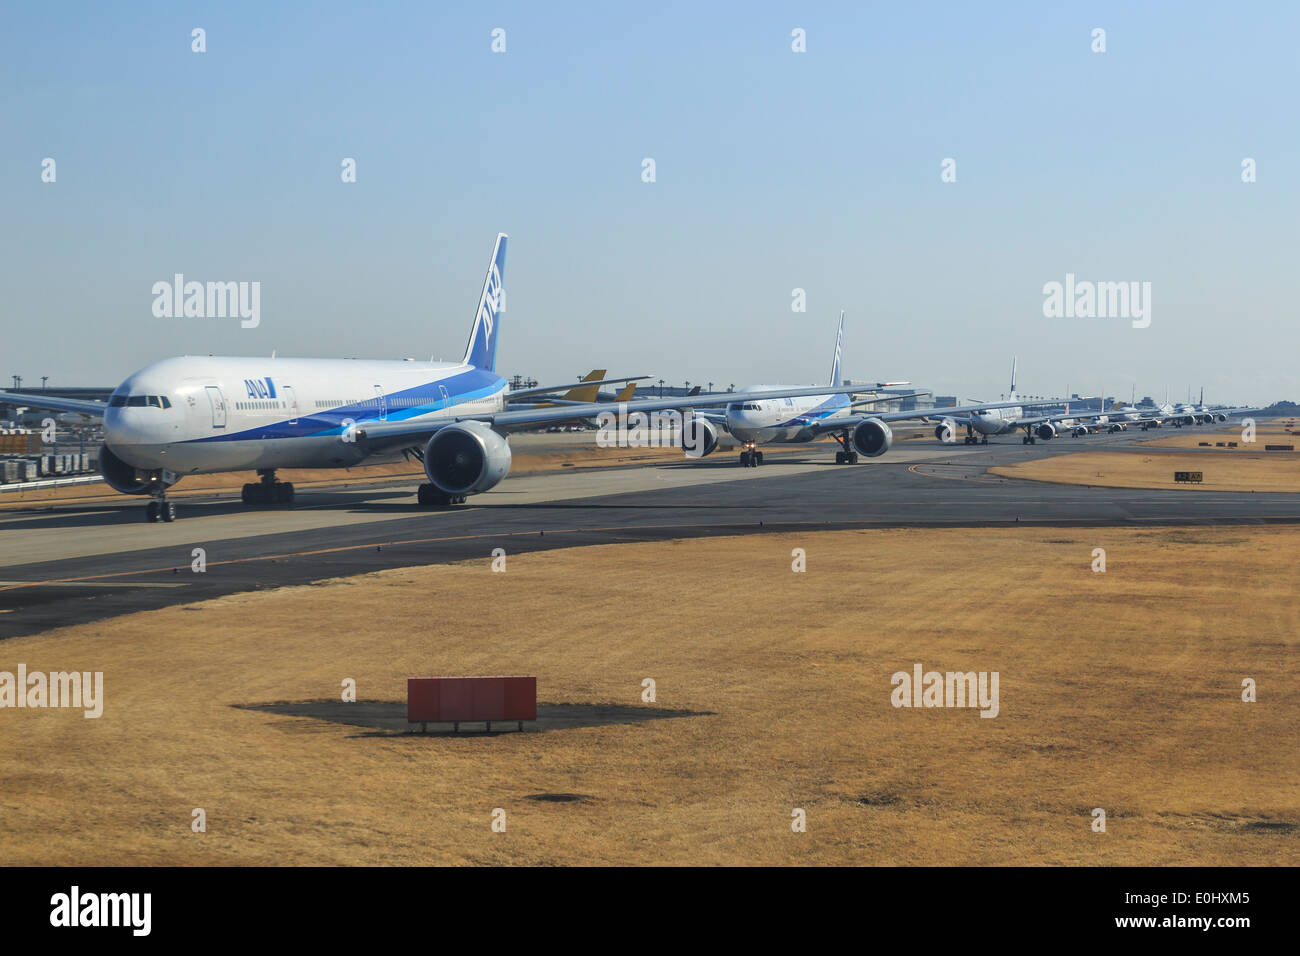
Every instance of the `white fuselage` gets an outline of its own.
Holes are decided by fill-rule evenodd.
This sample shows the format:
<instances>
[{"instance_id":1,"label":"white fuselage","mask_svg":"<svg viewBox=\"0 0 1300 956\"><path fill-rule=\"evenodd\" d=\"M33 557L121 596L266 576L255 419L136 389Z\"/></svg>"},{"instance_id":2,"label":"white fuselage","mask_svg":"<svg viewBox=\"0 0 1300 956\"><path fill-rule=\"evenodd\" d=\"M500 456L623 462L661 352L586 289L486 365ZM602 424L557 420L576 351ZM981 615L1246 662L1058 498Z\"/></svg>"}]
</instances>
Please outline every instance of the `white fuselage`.
<instances>
[{"instance_id":1,"label":"white fuselage","mask_svg":"<svg viewBox=\"0 0 1300 956\"><path fill-rule=\"evenodd\" d=\"M971 426L979 433L986 436L992 436L1004 434L1015 430L1014 422L1023 417L1023 409L1018 406L990 409L971 417ZM1008 401L1015 401L1018 397L1012 392L1008 397Z\"/></svg>"},{"instance_id":2,"label":"white fuselage","mask_svg":"<svg viewBox=\"0 0 1300 956\"><path fill-rule=\"evenodd\" d=\"M256 469L346 467L368 456L364 443L356 441L356 431L371 423L394 421L433 421L502 410L507 384L500 376L465 364L362 360L208 357L185 357L162 360L130 376L116 390L104 415L105 444L125 463L142 470L166 469L179 475Z\"/></svg>"},{"instance_id":3,"label":"white fuselage","mask_svg":"<svg viewBox=\"0 0 1300 956\"><path fill-rule=\"evenodd\" d=\"M793 398L757 401L744 401L744 392L749 391L788 388L793 386L776 386L758 385L742 389L737 393L737 400L728 405L725 411L727 431L734 441L745 444L796 443L809 441L816 437L814 424L849 416L852 412L848 396L843 394L815 396L802 396Z\"/></svg>"}]
</instances>

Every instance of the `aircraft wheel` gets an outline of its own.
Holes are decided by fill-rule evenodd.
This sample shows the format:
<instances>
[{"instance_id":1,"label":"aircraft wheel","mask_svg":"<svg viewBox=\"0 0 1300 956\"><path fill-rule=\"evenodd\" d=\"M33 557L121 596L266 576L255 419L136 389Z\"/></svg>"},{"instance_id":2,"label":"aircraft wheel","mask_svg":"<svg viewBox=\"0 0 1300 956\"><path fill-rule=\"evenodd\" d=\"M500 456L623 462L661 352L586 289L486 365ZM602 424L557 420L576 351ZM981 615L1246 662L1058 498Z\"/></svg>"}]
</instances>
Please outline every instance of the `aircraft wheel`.
<instances>
[{"instance_id":1,"label":"aircraft wheel","mask_svg":"<svg viewBox=\"0 0 1300 956\"><path fill-rule=\"evenodd\" d=\"M856 465L859 461L859 454L856 452L848 453L848 463Z\"/></svg>"},{"instance_id":2,"label":"aircraft wheel","mask_svg":"<svg viewBox=\"0 0 1300 956\"><path fill-rule=\"evenodd\" d=\"M146 520L150 522L157 522L160 517L160 509L158 500L150 500L146 509Z\"/></svg>"},{"instance_id":3,"label":"aircraft wheel","mask_svg":"<svg viewBox=\"0 0 1300 956\"><path fill-rule=\"evenodd\" d=\"M176 517L176 508L174 503L169 501L162 501L159 508L160 517L163 522L169 523L174 521Z\"/></svg>"},{"instance_id":4,"label":"aircraft wheel","mask_svg":"<svg viewBox=\"0 0 1300 956\"><path fill-rule=\"evenodd\" d=\"M755 451L754 453L757 465L763 465L764 457L762 451Z\"/></svg>"},{"instance_id":5,"label":"aircraft wheel","mask_svg":"<svg viewBox=\"0 0 1300 956\"><path fill-rule=\"evenodd\" d=\"M739 455L739 464L743 467L748 467L750 463L750 452L746 451L742 451Z\"/></svg>"}]
</instances>

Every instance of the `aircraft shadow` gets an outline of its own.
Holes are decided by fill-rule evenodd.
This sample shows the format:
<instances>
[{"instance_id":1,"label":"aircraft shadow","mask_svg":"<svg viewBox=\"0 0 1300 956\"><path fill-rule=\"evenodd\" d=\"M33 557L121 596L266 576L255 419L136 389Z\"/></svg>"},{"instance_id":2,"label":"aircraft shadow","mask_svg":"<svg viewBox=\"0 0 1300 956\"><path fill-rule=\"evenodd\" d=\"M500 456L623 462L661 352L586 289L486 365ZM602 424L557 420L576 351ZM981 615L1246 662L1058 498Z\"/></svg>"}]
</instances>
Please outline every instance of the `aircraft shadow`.
<instances>
[{"instance_id":1,"label":"aircraft shadow","mask_svg":"<svg viewBox=\"0 0 1300 956\"><path fill-rule=\"evenodd\" d=\"M26 529L51 529L143 524L147 499L124 498L122 502L81 506L66 501L40 509L35 504L31 510L0 512L0 532L7 527ZM296 507L301 510L324 508L338 508L361 512L368 511L386 512L419 510L413 494L402 492L359 491L343 493L301 494ZM237 499L225 500L175 498L178 520L257 513L276 514L295 510L295 506L275 505L245 505ZM380 498L399 499L386 504L375 501Z\"/></svg>"},{"instance_id":2,"label":"aircraft shadow","mask_svg":"<svg viewBox=\"0 0 1300 956\"><path fill-rule=\"evenodd\" d=\"M516 721L494 722L493 731L488 735L483 721L464 722L458 735L450 724L430 723L428 733L420 733L420 725L407 723L406 703L402 701L362 701L348 703L335 699L318 699L305 701L283 701L265 704L242 704L232 705L239 709L291 717L300 717L365 729L354 736L418 740L427 737L488 736L517 732ZM628 725L654 720L685 717L714 716L716 712L641 706L565 702L538 704L538 720L524 723L525 732L550 732L619 724Z\"/></svg>"}]
</instances>

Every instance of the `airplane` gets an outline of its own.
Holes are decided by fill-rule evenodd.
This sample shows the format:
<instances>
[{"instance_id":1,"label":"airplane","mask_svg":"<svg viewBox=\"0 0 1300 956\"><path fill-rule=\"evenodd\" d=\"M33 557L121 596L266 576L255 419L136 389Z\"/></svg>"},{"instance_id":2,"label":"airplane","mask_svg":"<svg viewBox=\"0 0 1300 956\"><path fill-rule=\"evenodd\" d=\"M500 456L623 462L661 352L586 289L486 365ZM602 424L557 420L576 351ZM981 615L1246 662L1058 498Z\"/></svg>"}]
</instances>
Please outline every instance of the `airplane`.
<instances>
[{"instance_id":1,"label":"airplane","mask_svg":"<svg viewBox=\"0 0 1300 956\"><path fill-rule=\"evenodd\" d=\"M1040 439L1046 441L1056 437L1060 429L1072 426L1077 437L1082 420L1103 417L1104 413L1071 413L1068 409L1062 413L1047 415L1026 415L1026 408L1059 404L1056 400L1026 403L1018 399L1015 392L1017 359L1013 357L1010 387L1006 403L978 407L975 413L958 418L963 409L946 410L941 419L937 409L930 412L929 420L940 419L934 430L935 437L942 443L954 443L957 428L965 426L964 444L987 444L990 436L1010 434L1023 429L1022 443L1032 445Z\"/></svg>"},{"instance_id":2,"label":"airplane","mask_svg":"<svg viewBox=\"0 0 1300 956\"><path fill-rule=\"evenodd\" d=\"M739 462L742 467L758 467L763 461L762 444L809 442L830 434L841 446L835 457L836 464L857 464L860 455L878 458L892 446L892 433L887 422L932 418L934 410L861 414L855 409L922 393L891 394L854 401L853 395L868 390L909 385L905 382L877 382L874 386L838 387L844 320L842 311L830 376L830 396L825 388L788 398L763 397L762 392L777 386L749 386L736 393L743 398L728 405L724 412L696 412L682 440L689 437L701 453L693 457L704 457L722 444L741 447ZM1001 404L982 403L948 410L953 414L1003 408Z\"/></svg>"},{"instance_id":3,"label":"airplane","mask_svg":"<svg viewBox=\"0 0 1300 956\"><path fill-rule=\"evenodd\" d=\"M276 469L339 468L412 456L423 463L428 482L419 486L417 500L423 506L451 506L497 485L511 470L508 430L598 415L608 403L510 410L506 399L541 393L547 389L511 391L494 368L500 329L500 305L508 236L498 233L463 360L438 362L191 356L166 358L130 375L115 389L107 403L0 393L0 400L103 417L104 442L98 456L100 472L110 487L123 494L149 496L146 520L171 522L177 509L165 492L186 475L255 470L260 480L242 487L244 504L292 503L293 484L276 480ZM734 397L709 395L633 401L623 407L641 412L724 404ZM768 400L807 394L807 388L763 393ZM551 390L591 383L570 383Z\"/></svg>"}]
</instances>

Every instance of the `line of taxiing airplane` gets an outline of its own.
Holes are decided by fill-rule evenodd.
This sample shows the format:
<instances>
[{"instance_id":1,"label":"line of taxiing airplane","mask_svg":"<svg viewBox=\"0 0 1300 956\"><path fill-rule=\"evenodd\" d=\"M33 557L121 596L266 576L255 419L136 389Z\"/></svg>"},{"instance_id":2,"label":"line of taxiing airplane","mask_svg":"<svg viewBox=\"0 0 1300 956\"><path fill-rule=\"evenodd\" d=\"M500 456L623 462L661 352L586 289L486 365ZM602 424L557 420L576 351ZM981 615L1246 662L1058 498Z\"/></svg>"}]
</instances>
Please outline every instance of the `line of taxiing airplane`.
<instances>
[{"instance_id":1,"label":"line of taxiing airplane","mask_svg":"<svg viewBox=\"0 0 1300 956\"><path fill-rule=\"evenodd\" d=\"M418 487L420 505L452 506L496 486L510 470L512 457L507 435L510 431L593 418L612 407L594 394L599 384L633 383L647 376L605 379L600 369L584 381L514 390L494 371L508 236L498 234L463 359L454 363L435 362L190 356L163 359L131 375L114 390L107 403L0 392L0 398L18 404L103 418L104 442L98 457L102 478L119 493L148 496L147 520L174 521L177 510L165 492L185 475L254 470L260 480L243 486L245 504L290 503L294 496L293 484L276 480L276 469L337 468L413 456L422 462L428 481ZM724 445L739 447L741 465L761 465L763 444L808 442L828 435L838 442L837 464L882 455L892 446L891 421L934 421L936 438L948 442L964 426L967 442L987 442L988 436L1023 431L1025 443L1056 436L1058 428L1086 429L1119 416L1147 414L1136 409L1082 414L1035 414L1028 410L1060 401L1023 402L1012 389L1007 401L919 411L874 413L867 406L900 397L898 393L862 398L855 397L906 381L850 387L839 384L844 317L842 312L828 387L752 386L733 393L619 401L620 414L675 411L687 416L681 428L682 445L698 458ZM1223 418L1218 410L1167 407L1143 423Z\"/></svg>"}]
</instances>

